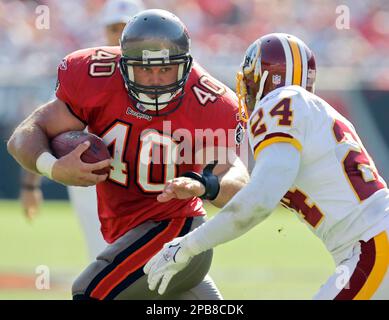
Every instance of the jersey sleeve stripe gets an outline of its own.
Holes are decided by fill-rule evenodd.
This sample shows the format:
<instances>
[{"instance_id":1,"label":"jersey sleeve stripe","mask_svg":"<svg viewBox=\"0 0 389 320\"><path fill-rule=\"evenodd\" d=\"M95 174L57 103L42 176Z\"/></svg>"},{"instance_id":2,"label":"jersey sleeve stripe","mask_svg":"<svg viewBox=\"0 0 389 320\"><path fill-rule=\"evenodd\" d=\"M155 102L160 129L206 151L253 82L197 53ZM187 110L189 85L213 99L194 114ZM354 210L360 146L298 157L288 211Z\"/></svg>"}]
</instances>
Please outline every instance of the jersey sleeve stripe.
<instances>
[{"instance_id":1,"label":"jersey sleeve stripe","mask_svg":"<svg viewBox=\"0 0 389 320\"><path fill-rule=\"evenodd\" d=\"M70 113L74 116L85 125L87 125L87 123L79 116L75 113L73 109L70 105L71 104L65 103Z\"/></svg>"},{"instance_id":2,"label":"jersey sleeve stripe","mask_svg":"<svg viewBox=\"0 0 389 320\"><path fill-rule=\"evenodd\" d=\"M281 133L273 133L268 135L254 147L254 159L256 159L259 153L265 148L270 145L274 143L289 143L293 145L296 149L300 151L302 150L302 146L300 142L289 134Z\"/></svg>"},{"instance_id":3,"label":"jersey sleeve stripe","mask_svg":"<svg viewBox=\"0 0 389 320\"><path fill-rule=\"evenodd\" d=\"M178 218L170 220L168 224L161 228L156 227L144 236L139 239L123 252L119 253L118 258L109 267L109 272L103 272L104 276L99 278L89 290L91 298L102 300L115 298L119 293L145 274L142 269L149 259L161 249L163 244L170 241L184 232L190 229L193 218Z\"/></svg>"},{"instance_id":4,"label":"jersey sleeve stripe","mask_svg":"<svg viewBox=\"0 0 389 320\"><path fill-rule=\"evenodd\" d=\"M366 242L361 242L361 252L359 261L348 283L348 286L340 291L334 300L367 300L371 298L380 286L389 267L389 242L386 232L383 232Z\"/></svg>"}]
</instances>

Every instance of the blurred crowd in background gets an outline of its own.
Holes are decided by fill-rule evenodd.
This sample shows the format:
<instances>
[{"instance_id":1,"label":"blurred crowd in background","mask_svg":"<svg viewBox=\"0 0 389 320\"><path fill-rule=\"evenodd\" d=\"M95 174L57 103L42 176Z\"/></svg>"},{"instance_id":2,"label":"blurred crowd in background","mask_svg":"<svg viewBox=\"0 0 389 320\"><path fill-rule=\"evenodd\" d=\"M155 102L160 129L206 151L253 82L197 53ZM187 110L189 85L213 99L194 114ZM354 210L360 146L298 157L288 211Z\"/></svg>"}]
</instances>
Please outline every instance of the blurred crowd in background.
<instances>
[{"instance_id":1,"label":"blurred crowd in background","mask_svg":"<svg viewBox=\"0 0 389 320\"><path fill-rule=\"evenodd\" d=\"M314 50L319 67L356 68L363 81L374 87L389 88L389 2L385 0L366 1L362 0L317 0L311 1L287 0L143 0L145 8L160 8L169 10L176 14L187 26L192 39L192 50L194 56L220 78L230 84L234 81L233 76L246 48L256 38L269 32L288 32L300 37ZM5 81L15 79L19 81L40 77L55 76L56 66L64 55L78 49L103 44L102 8L107 0L0 0L0 40L2 52L0 56L0 77ZM36 29L36 19L38 15L35 11L38 5L47 5L50 10L50 29ZM336 20L340 13L336 13L336 8L344 4L350 9L350 29L340 29L336 28Z\"/></svg>"}]
</instances>

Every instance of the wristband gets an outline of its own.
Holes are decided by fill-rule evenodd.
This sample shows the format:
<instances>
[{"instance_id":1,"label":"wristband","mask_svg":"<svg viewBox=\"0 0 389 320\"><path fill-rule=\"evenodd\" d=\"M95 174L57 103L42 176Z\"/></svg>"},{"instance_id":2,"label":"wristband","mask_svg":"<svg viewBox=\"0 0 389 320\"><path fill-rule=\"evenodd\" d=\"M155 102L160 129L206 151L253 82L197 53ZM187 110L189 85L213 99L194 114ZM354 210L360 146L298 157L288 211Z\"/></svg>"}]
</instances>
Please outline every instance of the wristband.
<instances>
[{"instance_id":1,"label":"wristband","mask_svg":"<svg viewBox=\"0 0 389 320\"><path fill-rule=\"evenodd\" d=\"M205 188L205 193L199 198L206 200L214 200L217 196L218 195L220 190L220 186L219 181L217 176L213 175L213 170L216 165L217 165L218 161L217 160L212 163L208 164L204 169L202 174L197 173L192 171L184 173L182 176L184 177L188 177L198 181L203 184Z\"/></svg>"},{"instance_id":2,"label":"wristband","mask_svg":"<svg viewBox=\"0 0 389 320\"><path fill-rule=\"evenodd\" d=\"M38 172L47 177L52 180L52 169L54 165L57 160L51 153L47 152L44 152L37 158L36 163L36 167L38 171Z\"/></svg>"}]
</instances>

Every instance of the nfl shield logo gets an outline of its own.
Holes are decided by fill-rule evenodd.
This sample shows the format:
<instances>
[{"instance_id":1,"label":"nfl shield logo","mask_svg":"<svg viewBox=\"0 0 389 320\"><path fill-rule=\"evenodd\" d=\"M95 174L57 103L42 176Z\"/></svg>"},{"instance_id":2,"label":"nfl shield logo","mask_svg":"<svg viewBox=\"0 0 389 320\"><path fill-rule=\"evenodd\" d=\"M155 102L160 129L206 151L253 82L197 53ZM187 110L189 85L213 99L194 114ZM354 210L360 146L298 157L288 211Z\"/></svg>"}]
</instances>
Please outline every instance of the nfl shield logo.
<instances>
[{"instance_id":1,"label":"nfl shield logo","mask_svg":"<svg viewBox=\"0 0 389 320\"><path fill-rule=\"evenodd\" d=\"M272 77L272 83L275 85L279 85L281 82L281 75L274 74Z\"/></svg>"}]
</instances>

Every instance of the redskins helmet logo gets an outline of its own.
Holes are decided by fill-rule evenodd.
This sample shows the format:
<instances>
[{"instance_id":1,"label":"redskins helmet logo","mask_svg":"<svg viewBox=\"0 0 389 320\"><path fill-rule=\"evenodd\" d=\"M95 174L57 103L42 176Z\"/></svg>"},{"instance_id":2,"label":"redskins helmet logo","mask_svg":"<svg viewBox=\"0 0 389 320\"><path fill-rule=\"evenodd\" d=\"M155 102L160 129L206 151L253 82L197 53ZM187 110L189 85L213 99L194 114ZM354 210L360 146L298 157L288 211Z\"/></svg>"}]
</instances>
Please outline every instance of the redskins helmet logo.
<instances>
[{"instance_id":1,"label":"redskins helmet logo","mask_svg":"<svg viewBox=\"0 0 389 320\"><path fill-rule=\"evenodd\" d=\"M260 50L261 44L259 38L258 40L252 43L247 50L246 53L243 63L242 67L244 74L247 74L253 71L256 64L260 55Z\"/></svg>"}]
</instances>

